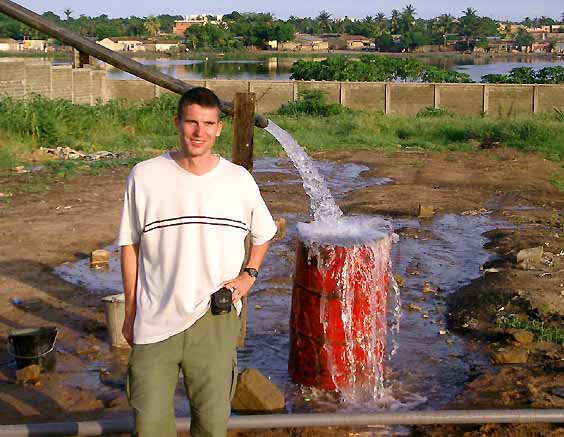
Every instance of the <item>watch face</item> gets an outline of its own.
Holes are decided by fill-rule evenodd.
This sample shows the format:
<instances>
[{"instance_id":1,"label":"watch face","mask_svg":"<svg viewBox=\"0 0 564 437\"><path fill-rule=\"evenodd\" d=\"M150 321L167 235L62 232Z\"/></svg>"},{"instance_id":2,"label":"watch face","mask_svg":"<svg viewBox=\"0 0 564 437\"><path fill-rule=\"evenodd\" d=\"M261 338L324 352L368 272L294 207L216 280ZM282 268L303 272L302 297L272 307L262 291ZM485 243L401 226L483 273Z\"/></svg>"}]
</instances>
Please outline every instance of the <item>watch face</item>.
<instances>
[{"instance_id":1,"label":"watch face","mask_svg":"<svg viewBox=\"0 0 564 437\"><path fill-rule=\"evenodd\" d=\"M256 269L252 268L245 268L244 271L250 275L252 277L257 278L258 276L258 271Z\"/></svg>"}]
</instances>

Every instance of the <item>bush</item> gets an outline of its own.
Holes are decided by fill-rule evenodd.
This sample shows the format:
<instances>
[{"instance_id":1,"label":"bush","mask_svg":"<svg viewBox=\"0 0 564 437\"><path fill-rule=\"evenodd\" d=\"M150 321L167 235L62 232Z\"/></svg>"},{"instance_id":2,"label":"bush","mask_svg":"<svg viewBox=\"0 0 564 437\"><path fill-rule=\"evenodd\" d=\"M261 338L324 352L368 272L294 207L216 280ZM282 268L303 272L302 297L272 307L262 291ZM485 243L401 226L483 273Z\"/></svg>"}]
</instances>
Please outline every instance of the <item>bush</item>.
<instances>
[{"instance_id":1,"label":"bush","mask_svg":"<svg viewBox=\"0 0 564 437\"><path fill-rule=\"evenodd\" d=\"M451 115L451 114L447 109L441 108L430 107L426 107L418 112L416 115L417 118L424 117L439 117Z\"/></svg>"},{"instance_id":2,"label":"bush","mask_svg":"<svg viewBox=\"0 0 564 437\"><path fill-rule=\"evenodd\" d=\"M305 91L300 94L298 101L288 103L279 108L278 113L280 115L295 116L306 115L322 117L326 117L340 114L349 110L348 109L339 104L332 104L326 103L325 94L319 90L315 90L311 91Z\"/></svg>"}]
</instances>

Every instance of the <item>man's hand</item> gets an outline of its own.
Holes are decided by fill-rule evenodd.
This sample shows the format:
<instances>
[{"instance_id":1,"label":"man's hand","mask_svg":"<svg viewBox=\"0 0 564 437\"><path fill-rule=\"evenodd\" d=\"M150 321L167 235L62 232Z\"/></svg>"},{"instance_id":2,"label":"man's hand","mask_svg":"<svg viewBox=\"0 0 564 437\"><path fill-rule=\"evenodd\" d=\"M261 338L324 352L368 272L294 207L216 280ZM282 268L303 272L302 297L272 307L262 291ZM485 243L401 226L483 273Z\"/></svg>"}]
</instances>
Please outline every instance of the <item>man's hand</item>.
<instances>
[{"instance_id":1,"label":"man's hand","mask_svg":"<svg viewBox=\"0 0 564 437\"><path fill-rule=\"evenodd\" d=\"M122 329L122 333L127 342L130 346L133 346L134 338L134 318L125 316L124 323Z\"/></svg>"},{"instance_id":2,"label":"man's hand","mask_svg":"<svg viewBox=\"0 0 564 437\"><path fill-rule=\"evenodd\" d=\"M256 278L252 277L246 272L242 272L237 278L227 281L222 285L231 290L232 294L232 299L233 303L238 302L243 296L247 295L250 289L256 280Z\"/></svg>"}]
</instances>

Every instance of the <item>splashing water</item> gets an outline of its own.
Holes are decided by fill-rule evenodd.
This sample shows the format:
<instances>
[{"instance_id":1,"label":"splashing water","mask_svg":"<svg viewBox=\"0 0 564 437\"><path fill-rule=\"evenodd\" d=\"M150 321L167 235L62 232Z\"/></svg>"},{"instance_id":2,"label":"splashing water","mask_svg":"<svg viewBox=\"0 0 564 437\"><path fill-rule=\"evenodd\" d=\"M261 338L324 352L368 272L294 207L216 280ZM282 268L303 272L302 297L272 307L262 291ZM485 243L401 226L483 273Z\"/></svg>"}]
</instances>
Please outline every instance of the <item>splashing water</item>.
<instances>
[{"instance_id":1,"label":"splashing water","mask_svg":"<svg viewBox=\"0 0 564 437\"><path fill-rule=\"evenodd\" d=\"M300 239L307 252L307 268L300 261L300 268L305 269L306 273L297 273L295 289L298 299L305 299L299 306L305 308L310 301L307 295L309 290L301 292L306 286L319 292L319 317L322 329L323 346L326 354L312 358L316 369L328 369L334 386L339 392L342 399L348 403L360 404L378 400L384 392L383 374L387 328L386 312L387 292L391 269L390 251L394 236L389 222L377 217L344 217L333 226L318 222L297 224ZM301 330L299 324L293 324L297 336L316 337L316 330L310 328L309 332ZM308 350L309 346L298 337L297 349ZM319 275L319 280L304 284L302 277L313 277ZM327 386L321 370L317 383ZM399 326L399 319L394 326ZM313 323L307 323L311 327Z\"/></svg>"},{"instance_id":2,"label":"splashing water","mask_svg":"<svg viewBox=\"0 0 564 437\"><path fill-rule=\"evenodd\" d=\"M270 120L266 130L276 138L287 152L303 180L303 186L311 201L310 208L314 218L312 223L298 223L298 232L302 246L298 247L298 256L306 254L307 262L297 259L296 266L308 272L296 273L291 324L292 336L289 368L293 379L306 385L336 388L344 402L357 404L378 401L384 394L383 372L387 329L386 310L388 284L393 292L393 316L390 358L398 349L396 336L399 331L401 308L398 286L391 273L391 243L397 239L390 223L379 217L344 217L311 158L288 133ZM318 309L311 306L311 279L316 277L319 297ZM325 353L321 353L314 343L321 333ZM330 382L324 375L326 369L330 374ZM301 312L295 315L294 306ZM320 323L322 332L317 332Z\"/></svg>"}]
</instances>

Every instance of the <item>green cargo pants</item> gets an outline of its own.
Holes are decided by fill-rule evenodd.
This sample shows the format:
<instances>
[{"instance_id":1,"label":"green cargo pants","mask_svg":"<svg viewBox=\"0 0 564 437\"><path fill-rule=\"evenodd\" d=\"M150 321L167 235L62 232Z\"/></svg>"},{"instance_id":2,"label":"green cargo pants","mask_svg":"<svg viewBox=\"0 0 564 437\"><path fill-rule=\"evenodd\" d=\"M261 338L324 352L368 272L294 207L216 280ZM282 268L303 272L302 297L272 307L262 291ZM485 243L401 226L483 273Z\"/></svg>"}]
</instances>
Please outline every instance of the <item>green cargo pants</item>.
<instances>
[{"instance_id":1,"label":"green cargo pants","mask_svg":"<svg viewBox=\"0 0 564 437\"><path fill-rule=\"evenodd\" d=\"M203 436L224 437L231 407L230 402L233 396L237 378L236 355L236 345L240 329L240 321L234 308L230 313L222 315L212 315L211 309L191 327L180 333L158 343L134 345L130 354L128 381L128 397L134 413L136 435L143 437L177 437L173 401L180 369L182 370L191 410L191 424L190 431L192 436Z\"/></svg>"}]
</instances>

